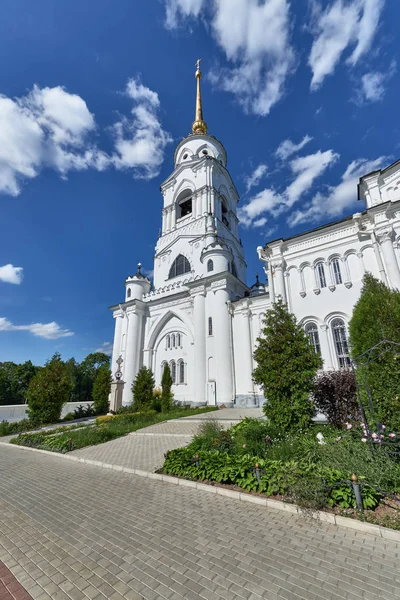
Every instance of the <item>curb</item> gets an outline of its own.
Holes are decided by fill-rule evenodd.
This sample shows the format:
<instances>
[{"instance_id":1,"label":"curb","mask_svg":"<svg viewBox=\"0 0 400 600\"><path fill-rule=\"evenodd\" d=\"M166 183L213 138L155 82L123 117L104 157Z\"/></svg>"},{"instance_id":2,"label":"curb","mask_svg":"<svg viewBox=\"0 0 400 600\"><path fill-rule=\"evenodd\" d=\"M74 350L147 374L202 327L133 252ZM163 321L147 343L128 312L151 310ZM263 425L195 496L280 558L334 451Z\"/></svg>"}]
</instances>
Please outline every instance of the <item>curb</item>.
<instances>
[{"instance_id":1,"label":"curb","mask_svg":"<svg viewBox=\"0 0 400 600\"><path fill-rule=\"evenodd\" d=\"M256 496L243 492L233 491L220 487L167 475L163 475L146 471L103 462L50 451L15 445L0 441L0 445L53 456L102 468L109 469L179 486L194 488L198 490L265 507L270 509L283 511L300 516L304 516L303 510L296 505ZM306 515L315 520L334 525L355 530L359 532L376 536L387 540L400 542L400 530L395 530L321 511L309 511Z\"/></svg>"}]
</instances>

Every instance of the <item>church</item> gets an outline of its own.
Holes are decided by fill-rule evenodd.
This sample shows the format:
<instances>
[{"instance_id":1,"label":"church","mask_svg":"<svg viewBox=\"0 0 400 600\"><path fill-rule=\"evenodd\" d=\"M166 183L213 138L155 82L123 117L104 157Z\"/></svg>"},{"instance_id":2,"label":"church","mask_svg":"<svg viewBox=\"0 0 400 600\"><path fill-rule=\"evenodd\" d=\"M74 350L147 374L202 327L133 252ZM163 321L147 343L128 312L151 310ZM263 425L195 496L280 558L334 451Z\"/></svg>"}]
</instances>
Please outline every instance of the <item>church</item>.
<instances>
[{"instance_id":1,"label":"church","mask_svg":"<svg viewBox=\"0 0 400 600\"><path fill-rule=\"evenodd\" d=\"M286 239L276 239L256 249L266 275L267 284L256 281L250 288L246 283L246 263L238 229L237 207L239 196L227 168L226 152L221 142L207 132L207 125L203 119L200 84L201 74L198 60L195 76L197 88L195 119L191 134L179 143L174 153L174 172L160 185L163 197L162 228L155 250L153 283L142 274L140 263L136 273L125 280L125 300L111 308L115 322L112 364L120 392L111 392L110 409L133 402L131 387L140 367L145 366L153 371L156 382L160 386L164 366L168 363L171 370L175 400L183 403L251 407L264 403L262 391L251 381L254 364L253 353L265 313L279 296L303 326L316 352L320 353L326 371L349 366L348 325L354 305L359 297L364 273L368 271L392 288L400 289L400 161L361 177L358 186L358 198L364 205L359 213Z\"/></svg>"}]
</instances>

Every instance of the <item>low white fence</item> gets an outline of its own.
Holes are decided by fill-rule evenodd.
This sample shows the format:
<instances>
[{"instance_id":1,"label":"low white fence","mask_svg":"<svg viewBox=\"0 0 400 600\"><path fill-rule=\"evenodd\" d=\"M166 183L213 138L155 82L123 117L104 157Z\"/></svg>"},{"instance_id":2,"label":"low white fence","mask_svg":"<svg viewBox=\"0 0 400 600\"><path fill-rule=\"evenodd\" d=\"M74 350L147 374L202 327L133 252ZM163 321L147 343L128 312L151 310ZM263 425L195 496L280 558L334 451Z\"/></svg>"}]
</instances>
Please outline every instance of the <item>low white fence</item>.
<instances>
[{"instance_id":1,"label":"low white fence","mask_svg":"<svg viewBox=\"0 0 400 600\"><path fill-rule=\"evenodd\" d=\"M27 404L23 405L10 405L0 406L0 422L6 420L10 422L18 421L27 417ZM93 403L92 401L83 403L79 402L70 402L65 404L62 410L61 417L64 417L67 413L72 412L82 404L86 408L87 404L92 405Z\"/></svg>"}]
</instances>

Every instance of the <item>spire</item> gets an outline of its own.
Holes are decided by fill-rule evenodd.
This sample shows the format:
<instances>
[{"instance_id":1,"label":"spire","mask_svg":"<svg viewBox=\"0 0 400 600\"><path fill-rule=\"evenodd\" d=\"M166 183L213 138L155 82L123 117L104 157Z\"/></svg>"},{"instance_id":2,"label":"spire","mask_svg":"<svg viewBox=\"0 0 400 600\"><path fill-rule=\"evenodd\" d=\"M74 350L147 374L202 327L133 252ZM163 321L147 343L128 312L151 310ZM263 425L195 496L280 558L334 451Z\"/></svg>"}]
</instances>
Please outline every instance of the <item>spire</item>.
<instances>
[{"instance_id":1,"label":"spire","mask_svg":"<svg viewBox=\"0 0 400 600\"><path fill-rule=\"evenodd\" d=\"M201 93L200 80L202 75L200 69L200 63L201 59L198 59L196 63L196 71L195 75L197 82L196 110L195 116L195 120L192 125L192 132L195 134L207 134L207 125L203 119L202 106Z\"/></svg>"}]
</instances>

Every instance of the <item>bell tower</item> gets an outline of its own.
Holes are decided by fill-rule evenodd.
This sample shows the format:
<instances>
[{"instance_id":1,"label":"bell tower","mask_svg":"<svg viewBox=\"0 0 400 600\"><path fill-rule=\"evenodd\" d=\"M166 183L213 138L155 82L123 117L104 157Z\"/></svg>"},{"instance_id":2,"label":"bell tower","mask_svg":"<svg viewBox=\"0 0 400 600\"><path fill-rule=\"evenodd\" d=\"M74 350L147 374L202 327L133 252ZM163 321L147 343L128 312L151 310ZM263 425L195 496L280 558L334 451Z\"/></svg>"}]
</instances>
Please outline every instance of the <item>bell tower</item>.
<instances>
[{"instance_id":1,"label":"bell tower","mask_svg":"<svg viewBox=\"0 0 400 600\"><path fill-rule=\"evenodd\" d=\"M162 221L161 233L155 249L154 286L158 289L221 272L229 272L246 286L246 266L242 247L238 234L237 204L239 200L238 194L227 168L227 158L224 146L213 136L208 133L208 127L203 118L200 62L200 58L196 63L196 101L195 116L191 133L178 144L174 156L174 172L160 185L163 198Z\"/></svg>"}]
</instances>

